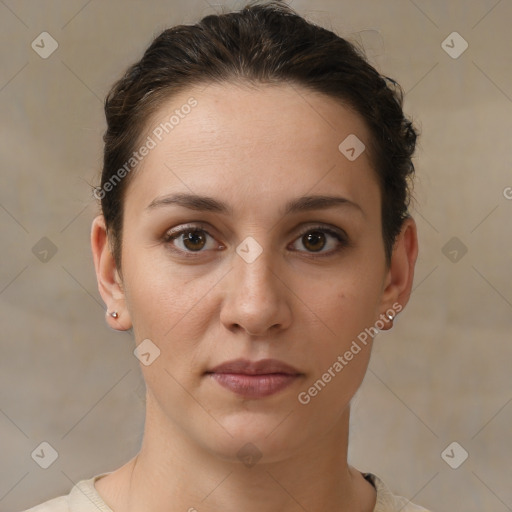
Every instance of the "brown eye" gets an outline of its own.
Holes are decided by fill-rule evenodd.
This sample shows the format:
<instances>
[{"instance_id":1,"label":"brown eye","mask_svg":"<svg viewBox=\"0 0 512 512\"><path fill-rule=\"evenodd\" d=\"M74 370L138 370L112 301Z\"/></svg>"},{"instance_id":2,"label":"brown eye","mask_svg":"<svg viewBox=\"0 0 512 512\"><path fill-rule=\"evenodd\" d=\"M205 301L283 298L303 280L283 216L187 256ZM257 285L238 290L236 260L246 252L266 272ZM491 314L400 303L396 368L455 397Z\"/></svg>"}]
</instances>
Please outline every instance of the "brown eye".
<instances>
[{"instance_id":1,"label":"brown eye","mask_svg":"<svg viewBox=\"0 0 512 512\"><path fill-rule=\"evenodd\" d=\"M347 236L342 230L338 231L330 228L320 226L317 228L310 228L302 232L293 244L295 246L300 242L302 246L306 249L305 251L300 249L294 248L300 252L304 252L312 257L319 256L330 256L336 253L345 247L349 246L349 240Z\"/></svg>"},{"instance_id":2,"label":"brown eye","mask_svg":"<svg viewBox=\"0 0 512 512\"><path fill-rule=\"evenodd\" d=\"M213 237L205 230L199 227L185 227L185 228L172 232L165 233L164 241L172 249L185 254L205 252L207 249L214 248L215 244L210 243L208 247L209 238L213 240Z\"/></svg>"},{"instance_id":3,"label":"brown eye","mask_svg":"<svg viewBox=\"0 0 512 512\"><path fill-rule=\"evenodd\" d=\"M182 241L184 245L188 250L195 251L200 250L205 246L206 240L204 235L201 231L197 231L188 231L184 232Z\"/></svg>"},{"instance_id":4,"label":"brown eye","mask_svg":"<svg viewBox=\"0 0 512 512\"><path fill-rule=\"evenodd\" d=\"M304 247L311 251L316 252L320 250L324 247L326 242L325 239L325 234L320 231L312 231L302 236L302 238Z\"/></svg>"}]
</instances>

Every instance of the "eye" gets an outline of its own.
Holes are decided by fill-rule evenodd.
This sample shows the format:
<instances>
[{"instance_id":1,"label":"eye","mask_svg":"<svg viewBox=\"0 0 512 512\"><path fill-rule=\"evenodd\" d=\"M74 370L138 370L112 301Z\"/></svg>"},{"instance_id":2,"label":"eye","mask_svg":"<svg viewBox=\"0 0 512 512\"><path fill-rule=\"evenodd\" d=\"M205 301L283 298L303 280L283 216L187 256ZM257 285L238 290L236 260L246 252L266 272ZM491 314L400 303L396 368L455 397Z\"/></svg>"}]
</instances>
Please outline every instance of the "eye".
<instances>
[{"instance_id":1,"label":"eye","mask_svg":"<svg viewBox=\"0 0 512 512\"><path fill-rule=\"evenodd\" d=\"M306 251L298 250L300 252L307 252L312 257L320 257L329 256L349 245L348 237L342 230L338 231L322 226L314 226L302 231L298 238L291 244L295 247L298 241L306 248ZM225 249L225 246L217 244L213 242L208 246L209 239L214 240L214 238L209 232L199 225L190 225L181 228L175 231L169 231L164 235L163 240L173 251L180 253L187 257L194 257L198 253L217 248ZM323 249L329 246L331 250L323 251Z\"/></svg>"},{"instance_id":2,"label":"eye","mask_svg":"<svg viewBox=\"0 0 512 512\"><path fill-rule=\"evenodd\" d=\"M171 247L179 252L190 253L194 253L203 252L203 249L214 249L215 245L207 247L208 237L212 239L214 238L206 230L199 226L188 226L175 231L167 232L164 237L164 241L170 245Z\"/></svg>"},{"instance_id":3,"label":"eye","mask_svg":"<svg viewBox=\"0 0 512 512\"><path fill-rule=\"evenodd\" d=\"M329 256L338 251L343 247L348 246L348 241L347 237L343 232L339 232L332 229L320 226L315 227L311 227L301 233L299 237L294 243L293 246L299 242L305 247L308 253L313 253L312 256L316 258L318 252L318 256ZM330 245L331 250L323 251L321 250Z\"/></svg>"}]
</instances>

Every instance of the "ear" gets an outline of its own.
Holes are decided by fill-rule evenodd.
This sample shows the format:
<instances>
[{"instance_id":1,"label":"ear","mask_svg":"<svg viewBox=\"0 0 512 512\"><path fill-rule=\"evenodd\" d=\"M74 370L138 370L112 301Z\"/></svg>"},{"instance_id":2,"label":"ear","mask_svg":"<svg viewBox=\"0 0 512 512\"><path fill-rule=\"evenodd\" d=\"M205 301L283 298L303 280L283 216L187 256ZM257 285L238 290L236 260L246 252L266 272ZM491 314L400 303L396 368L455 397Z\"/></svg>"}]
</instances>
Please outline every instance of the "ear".
<instances>
[{"instance_id":1,"label":"ear","mask_svg":"<svg viewBox=\"0 0 512 512\"><path fill-rule=\"evenodd\" d=\"M385 326L383 330L391 329L393 322L386 318L386 311L392 310L396 315L405 307L409 300L411 293L414 275L414 271L418 252L418 244L416 223L412 217L407 217L404 221L400 232L394 244L390 265L384 282L384 286L380 308L381 312L381 319L385 320Z\"/></svg>"},{"instance_id":2,"label":"ear","mask_svg":"<svg viewBox=\"0 0 512 512\"><path fill-rule=\"evenodd\" d=\"M100 215L93 220L91 232L91 245L98 284L98 288L103 300L107 306L107 311L106 320L110 327L117 330L128 330L133 326L126 306L125 295L123 289L122 281L109 245L104 217ZM116 311L118 315L116 319L109 314Z\"/></svg>"}]
</instances>

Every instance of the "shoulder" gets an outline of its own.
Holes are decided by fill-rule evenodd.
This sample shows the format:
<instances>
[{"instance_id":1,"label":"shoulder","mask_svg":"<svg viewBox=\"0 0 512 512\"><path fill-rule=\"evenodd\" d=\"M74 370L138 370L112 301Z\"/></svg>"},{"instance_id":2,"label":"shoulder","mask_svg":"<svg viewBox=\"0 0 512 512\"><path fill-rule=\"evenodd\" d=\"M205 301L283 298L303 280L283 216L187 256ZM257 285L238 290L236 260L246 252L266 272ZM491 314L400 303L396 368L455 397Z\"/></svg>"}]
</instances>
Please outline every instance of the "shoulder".
<instances>
[{"instance_id":1,"label":"shoulder","mask_svg":"<svg viewBox=\"0 0 512 512\"><path fill-rule=\"evenodd\" d=\"M373 484L377 491L376 502L374 512L430 512L429 510L413 503L404 497L393 494L384 482L384 481L374 474L370 473L363 473L364 477Z\"/></svg>"},{"instance_id":2,"label":"shoulder","mask_svg":"<svg viewBox=\"0 0 512 512\"><path fill-rule=\"evenodd\" d=\"M95 489L94 482L102 476L106 475L107 472L86 480L82 480L73 487L68 495L60 496L49 500L22 512L113 512L104 502Z\"/></svg>"}]
</instances>

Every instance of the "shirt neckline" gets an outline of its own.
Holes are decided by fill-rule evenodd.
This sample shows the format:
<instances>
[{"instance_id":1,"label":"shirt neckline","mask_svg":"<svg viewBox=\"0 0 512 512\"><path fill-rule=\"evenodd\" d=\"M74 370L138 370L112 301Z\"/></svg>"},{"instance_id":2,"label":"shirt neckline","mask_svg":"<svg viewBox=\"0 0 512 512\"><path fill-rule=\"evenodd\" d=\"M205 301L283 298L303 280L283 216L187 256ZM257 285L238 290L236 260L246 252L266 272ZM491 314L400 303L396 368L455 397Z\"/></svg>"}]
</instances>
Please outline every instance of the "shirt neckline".
<instances>
[{"instance_id":1,"label":"shirt neckline","mask_svg":"<svg viewBox=\"0 0 512 512\"><path fill-rule=\"evenodd\" d=\"M92 503L99 512L114 512L105 502L96 489L95 482L105 476L113 472L104 472L91 478L79 481L72 489L69 496L71 510L82 510L78 507L88 506ZM376 503L373 512L387 512L390 510L394 510L397 504L404 506L410 503L407 499L393 495L385 483L375 474L368 472L361 472L362 476L376 489Z\"/></svg>"}]
</instances>

